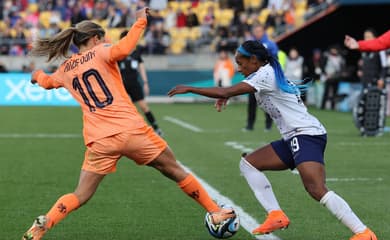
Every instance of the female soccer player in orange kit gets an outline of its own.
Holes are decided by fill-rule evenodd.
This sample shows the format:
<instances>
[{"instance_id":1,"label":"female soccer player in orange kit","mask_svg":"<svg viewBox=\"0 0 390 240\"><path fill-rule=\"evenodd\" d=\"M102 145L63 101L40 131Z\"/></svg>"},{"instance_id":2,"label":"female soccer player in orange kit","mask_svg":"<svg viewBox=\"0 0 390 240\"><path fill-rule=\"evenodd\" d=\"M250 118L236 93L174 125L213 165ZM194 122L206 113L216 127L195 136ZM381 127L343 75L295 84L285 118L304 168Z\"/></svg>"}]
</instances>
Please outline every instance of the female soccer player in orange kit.
<instances>
[{"instance_id":1,"label":"female soccer player in orange kit","mask_svg":"<svg viewBox=\"0 0 390 240\"><path fill-rule=\"evenodd\" d=\"M231 209L222 209L213 201L205 190L195 178L184 170L176 161L172 152L165 141L154 132L152 128L147 125L129 98L122 83L117 61L123 59L133 51L147 23L148 8L143 8L136 13L137 20L127 35L114 45L104 43L104 37L105 33L102 27L90 21L82 21L74 27L69 28L48 39L38 39L34 44L31 52L31 56L48 56L48 61L61 57L69 58L50 76L40 70L33 73L31 82L36 83L46 89L65 87L79 103L82 109L84 125L83 134L86 147L85 158L82 168L78 185L73 193L66 194L60 197L47 214L37 217L32 226L23 236L22 240L39 240L51 228L63 219L71 212L84 204L92 197L103 178L116 170L117 161L123 156L130 158L140 165L147 165L159 170L162 174L176 182L181 189L200 204L207 211L212 213L213 222L218 223L235 215ZM80 51L70 57L66 56L72 42Z\"/></svg>"}]
</instances>

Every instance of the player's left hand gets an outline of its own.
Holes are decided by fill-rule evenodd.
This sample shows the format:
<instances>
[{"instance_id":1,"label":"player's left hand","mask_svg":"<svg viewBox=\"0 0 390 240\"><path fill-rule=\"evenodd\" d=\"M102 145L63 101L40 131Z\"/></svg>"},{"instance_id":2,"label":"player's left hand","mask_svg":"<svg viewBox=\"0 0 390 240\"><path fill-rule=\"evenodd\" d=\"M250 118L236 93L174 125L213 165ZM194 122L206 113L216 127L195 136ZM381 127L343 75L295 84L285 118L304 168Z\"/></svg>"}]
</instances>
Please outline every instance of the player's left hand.
<instances>
[{"instance_id":1,"label":"player's left hand","mask_svg":"<svg viewBox=\"0 0 390 240\"><path fill-rule=\"evenodd\" d=\"M225 109L227 104L228 98L219 98L221 99L217 99L215 103L215 105L214 105L218 112L221 112L223 108L224 109Z\"/></svg>"},{"instance_id":2,"label":"player's left hand","mask_svg":"<svg viewBox=\"0 0 390 240\"><path fill-rule=\"evenodd\" d=\"M191 91L191 87L186 86L182 85L179 85L173 88L168 92L168 96L171 97L177 94L181 94L190 92Z\"/></svg>"}]
</instances>

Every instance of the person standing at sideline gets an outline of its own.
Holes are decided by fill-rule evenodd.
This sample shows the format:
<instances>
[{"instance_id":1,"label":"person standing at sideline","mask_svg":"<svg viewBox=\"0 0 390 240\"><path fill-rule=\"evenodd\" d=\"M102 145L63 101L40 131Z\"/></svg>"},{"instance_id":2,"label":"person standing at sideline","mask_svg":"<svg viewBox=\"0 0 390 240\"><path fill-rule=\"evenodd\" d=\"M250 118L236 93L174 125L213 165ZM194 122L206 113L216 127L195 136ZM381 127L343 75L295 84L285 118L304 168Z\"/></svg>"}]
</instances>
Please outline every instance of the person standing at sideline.
<instances>
[{"instance_id":1,"label":"person standing at sideline","mask_svg":"<svg viewBox=\"0 0 390 240\"><path fill-rule=\"evenodd\" d=\"M338 219L355 234L349 240L377 240L376 235L362 223L352 210L346 201L333 191L329 190L325 184L326 180L324 161L324 153L327 141L327 135L326 130L316 117L310 114L301 99L299 87L286 80L278 60L269 54L266 48L259 41L248 41L244 42L236 51L235 58L238 67L237 71L242 73L246 79L241 82L230 87L222 88L200 88L181 85L175 87L167 93L171 97L177 94L192 93L218 99L215 105L219 112L225 107L228 99L235 96L254 92L258 105L262 108L272 117L283 138L275 141L248 154L244 154L240 162L240 169L242 174L246 179L256 198L268 213L266 220L257 228L252 231L253 234L267 234L279 229L288 228L290 220L281 208L274 194L270 183L263 171L270 170L276 170L297 169L306 190L312 197L323 205Z\"/></svg>"},{"instance_id":2,"label":"person standing at sideline","mask_svg":"<svg viewBox=\"0 0 390 240\"><path fill-rule=\"evenodd\" d=\"M78 185L74 192L61 196L48 212L44 215L37 217L31 226L22 237L23 240L40 240L46 232L65 218L68 214L82 206L93 196L100 183L107 174L115 172L118 160L123 156L130 158L140 165L145 165L155 168L168 178L176 182L183 192L199 203L206 211L211 212L212 223L217 224L226 219L235 216L231 209L223 209L215 203L194 176L188 173L177 163L174 155L165 141L148 126L127 95L121 77L117 62L127 56L134 50L139 39L147 24L148 8L143 8L135 13L137 20L127 35L116 44L112 45L104 42L105 32L101 26L91 21L82 21L75 26L68 28L49 38L38 39L34 42L30 55L35 56L48 56L48 61L62 57L68 58L53 74L49 75L40 70L33 72L31 82L47 89L65 87L82 107L84 125L83 132L86 149L84 162L81 171ZM69 57L67 53L72 42L78 47L79 52Z\"/></svg>"},{"instance_id":3,"label":"person standing at sideline","mask_svg":"<svg viewBox=\"0 0 390 240\"><path fill-rule=\"evenodd\" d=\"M149 95L150 91L145 65L143 60L141 56L141 49L136 48L131 54L124 59L118 62L122 78L126 91L130 97L133 102L140 107L148 122L153 128L157 134L162 135L162 131L159 127L156 120L145 99L145 95ZM120 37L121 39L127 35L128 31L126 30L121 33ZM143 89L138 78L140 74L143 84Z\"/></svg>"},{"instance_id":4,"label":"person standing at sideline","mask_svg":"<svg viewBox=\"0 0 390 240\"><path fill-rule=\"evenodd\" d=\"M234 64L232 60L230 58L228 52L224 49L220 49L218 53L218 58L214 65L213 77L214 79L214 86L225 87L231 86L232 84L232 79L234 75Z\"/></svg>"},{"instance_id":5,"label":"person standing at sideline","mask_svg":"<svg viewBox=\"0 0 390 240\"><path fill-rule=\"evenodd\" d=\"M279 49L275 42L271 41L266 34L264 26L260 24L256 24L253 26L252 33L253 39L251 40L254 40L258 41L265 46L265 48L269 51L270 55L276 58L277 58ZM247 131L252 131L254 128L254 123L255 125L257 106L256 99L254 95L255 94L250 93L248 96L247 119L247 124L245 128L242 130ZM268 115L266 111L264 114L265 118L265 126L264 131L267 132L271 130L272 126L272 119L269 114Z\"/></svg>"},{"instance_id":6,"label":"person standing at sideline","mask_svg":"<svg viewBox=\"0 0 390 240\"><path fill-rule=\"evenodd\" d=\"M386 54L384 50L380 50L382 51L378 51L372 52L362 51L361 56L361 70L357 72L360 77L364 88L375 86L380 89L384 88L384 83L387 65L386 60ZM376 39L376 34L374 29L369 28L364 31L364 39L367 40Z\"/></svg>"}]
</instances>

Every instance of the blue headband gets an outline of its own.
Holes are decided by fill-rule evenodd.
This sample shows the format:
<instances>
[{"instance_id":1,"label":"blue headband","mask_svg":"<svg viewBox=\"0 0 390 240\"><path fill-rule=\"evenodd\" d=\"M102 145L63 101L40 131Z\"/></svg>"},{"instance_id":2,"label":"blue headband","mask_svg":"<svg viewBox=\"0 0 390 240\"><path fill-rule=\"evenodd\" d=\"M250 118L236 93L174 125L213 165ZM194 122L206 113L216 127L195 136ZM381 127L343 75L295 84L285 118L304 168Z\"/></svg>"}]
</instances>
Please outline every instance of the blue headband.
<instances>
[{"instance_id":1,"label":"blue headband","mask_svg":"<svg viewBox=\"0 0 390 240\"><path fill-rule=\"evenodd\" d=\"M250 57L254 54L249 53L241 44L237 50L240 54L244 55L245 56Z\"/></svg>"}]
</instances>

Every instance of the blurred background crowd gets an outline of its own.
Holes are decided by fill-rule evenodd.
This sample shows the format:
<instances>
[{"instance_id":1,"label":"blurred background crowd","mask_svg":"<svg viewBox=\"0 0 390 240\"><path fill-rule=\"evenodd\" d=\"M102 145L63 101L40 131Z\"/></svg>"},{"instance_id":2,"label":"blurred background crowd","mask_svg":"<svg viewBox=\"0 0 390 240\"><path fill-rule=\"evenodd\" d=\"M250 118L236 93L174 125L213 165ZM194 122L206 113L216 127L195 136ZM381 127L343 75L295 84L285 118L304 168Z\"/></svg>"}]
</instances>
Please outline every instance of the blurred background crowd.
<instances>
[{"instance_id":1,"label":"blurred background crowd","mask_svg":"<svg viewBox=\"0 0 390 240\"><path fill-rule=\"evenodd\" d=\"M28 51L29 45L35 38L51 36L65 28L86 19L94 20L100 24L106 29L111 41L115 41L119 38L120 32L134 23L134 14L137 9L147 5L153 9L152 14L147 31L142 42L147 54L180 54L184 52L194 52L200 49L217 50L222 44L233 50L241 42L251 37L252 27L259 24L263 25L268 36L273 39L284 33L301 25L306 21L331 5L332 0L216 0L212 1L196 0L169 1L163 0L23 0L5 0L0 2L0 55L24 56Z\"/></svg>"}]
</instances>

